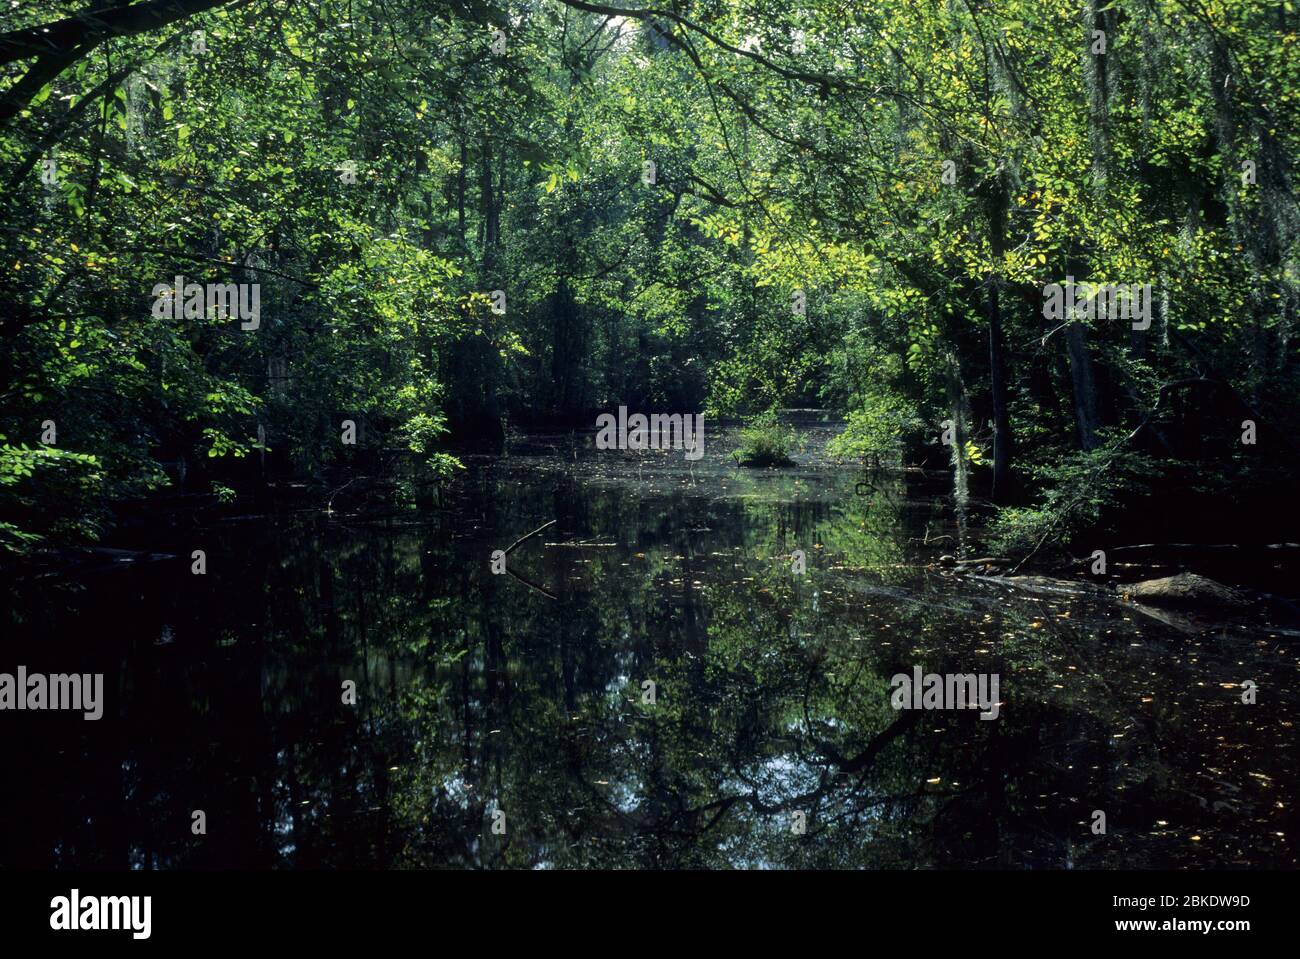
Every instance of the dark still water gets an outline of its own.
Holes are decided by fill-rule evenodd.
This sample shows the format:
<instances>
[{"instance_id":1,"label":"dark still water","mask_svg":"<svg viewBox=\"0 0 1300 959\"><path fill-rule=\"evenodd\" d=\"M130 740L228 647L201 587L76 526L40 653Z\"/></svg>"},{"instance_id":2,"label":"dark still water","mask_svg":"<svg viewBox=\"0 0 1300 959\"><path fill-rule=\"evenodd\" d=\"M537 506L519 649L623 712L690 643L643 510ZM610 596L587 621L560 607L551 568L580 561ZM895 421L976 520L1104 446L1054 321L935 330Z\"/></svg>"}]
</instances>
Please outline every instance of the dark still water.
<instances>
[{"instance_id":1,"label":"dark still water","mask_svg":"<svg viewBox=\"0 0 1300 959\"><path fill-rule=\"evenodd\" d=\"M435 510L342 509L244 518L173 531L147 545L177 558L21 582L9 588L0 671L104 672L106 709L98 723L57 712L0 713L0 866L138 868L209 867L1027 867L1296 866L1297 639L1261 626L1180 627L1110 599L1037 596L955 576L933 564L956 547L957 523L942 477L893 476L860 486L861 475L821 459L827 431L815 428L797 469L752 471L731 464L729 439L710 431L704 460L690 464L681 453L596 453L591 438L535 437L500 457L473 459ZM998 674L1001 708L993 721L972 710L894 711L889 677L924 672ZM552 519L556 524L510 552L507 575L493 575L489 556ZM190 550L206 550L207 575L191 575ZM1258 684L1258 703L1241 703L1243 681ZM794 573L791 555L805 551L807 574ZM204 811L206 835L193 834L194 810ZM356 705L344 703L344 682L356 682ZM1095 810L1105 812L1105 834L1092 832Z\"/></svg>"}]
</instances>

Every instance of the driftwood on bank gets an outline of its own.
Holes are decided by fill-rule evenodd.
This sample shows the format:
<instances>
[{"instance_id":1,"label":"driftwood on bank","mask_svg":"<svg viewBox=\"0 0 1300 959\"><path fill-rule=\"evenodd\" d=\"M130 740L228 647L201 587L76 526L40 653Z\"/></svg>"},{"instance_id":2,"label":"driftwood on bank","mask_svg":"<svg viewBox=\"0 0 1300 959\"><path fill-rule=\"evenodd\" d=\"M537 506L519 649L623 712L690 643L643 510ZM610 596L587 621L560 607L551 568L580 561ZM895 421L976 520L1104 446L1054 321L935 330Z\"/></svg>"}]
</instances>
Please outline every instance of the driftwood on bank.
<instances>
[{"instance_id":1,"label":"driftwood on bank","mask_svg":"<svg viewBox=\"0 0 1300 959\"><path fill-rule=\"evenodd\" d=\"M1035 594L1053 596L1091 596L1123 599L1140 606L1187 611L1240 613L1277 598L1230 587L1199 574L1185 572L1170 576L1113 586L1034 575L987 575L972 573L959 569L964 578L984 582Z\"/></svg>"},{"instance_id":2,"label":"driftwood on bank","mask_svg":"<svg viewBox=\"0 0 1300 959\"><path fill-rule=\"evenodd\" d=\"M1180 573L1172 576L1138 582L1120 588L1122 595L1139 603L1165 607L1206 609L1217 608L1238 610L1250 607L1253 601L1244 593L1203 576L1191 573Z\"/></svg>"},{"instance_id":3,"label":"driftwood on bank","mask_svg":"<svg viewBox=\"0 0 1300 959\"><path fill-rule=\"evenodd\" d=\"M1091 583L1060 579L1051 577L1028 575L1004 576L973 574L968 574L963 578L991 583L1035 594L1053 596L1103 596L1110 595L1108 591Z\"/></svg>"}]
</instances>

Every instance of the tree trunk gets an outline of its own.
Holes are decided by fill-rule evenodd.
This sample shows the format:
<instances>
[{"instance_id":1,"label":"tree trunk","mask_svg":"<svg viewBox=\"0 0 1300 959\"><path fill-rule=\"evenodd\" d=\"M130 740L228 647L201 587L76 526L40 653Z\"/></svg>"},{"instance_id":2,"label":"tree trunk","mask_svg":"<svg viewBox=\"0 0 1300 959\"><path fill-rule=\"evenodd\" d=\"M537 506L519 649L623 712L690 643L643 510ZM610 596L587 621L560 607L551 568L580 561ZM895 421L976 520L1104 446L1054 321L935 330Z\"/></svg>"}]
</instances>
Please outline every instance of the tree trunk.
<instances>
[{"instance_id":1,"label":"tree trunk","mask_svg":"<svg viewBox=\"0 0 1300 959\"><path fill-rule=\"evenodd\" d=\"M990 249L993 256L993 268L986 284L986 295L990 380L990 394L993 417L993 478L991 496L993 502L1000 505L1009 501L1011 493L1011 465L1012 447L1007 398L1005 352L1000 301L1000 279L999 272L1005 249L1005 235L1008 198L1004 184L998 179L987 198Z\"/></svg>"},{"instance_id":2,"label":"tree trunk","mask_svg":"<svg viewBox=\"0 0 1300 959\"><path fill-rule=\"evenodd\" d=\"M1011 462L1012 448L1006 387L1005 353L999 297L998 278L994 275L990 279L987 290L989 337L990 388L994 428L992 502L1000 505L1009 502L1011 491Z\"/></svg>"},{"instance_id":3,"label":"tree trunk","mask_svg":"<svg viewBox=\"0 0 1300 959\"><path fill-rule=\"evenodd\" d=\"M465 200L466 196L466 170L468 162L468 146L463 133L460 143L460 162L457 183L457 215L458 233L462 252L465 246L466 214Z\"/></svg>"},{"instance_id":4,"label":"tree trunk","mask_svg":"<svg viewBox=\"0 0 1300 959\"><path fill-rule=\"evenodd\" d=\"M1094 449L1097 445L1096 432L1098 421L1096 390L1084 327L1075 320L1065 326L1065 343L1073 389L1075 417L1080 448L1086 451Z\"/></svg>"},{"instance_id":5,"label":"tree trunk","mask_svg":"<svg viewBox=\"0 0 1300 959\"><path fill-rule=\"evenodd\" d=\"M499 237L499 211L495 197L491 140L484 135L480 161L480 182L482 213L484 229L483 240L483 266L485 275L495 282L494 270L496 258L496 249Z\"/></svg>"}]
</instances>

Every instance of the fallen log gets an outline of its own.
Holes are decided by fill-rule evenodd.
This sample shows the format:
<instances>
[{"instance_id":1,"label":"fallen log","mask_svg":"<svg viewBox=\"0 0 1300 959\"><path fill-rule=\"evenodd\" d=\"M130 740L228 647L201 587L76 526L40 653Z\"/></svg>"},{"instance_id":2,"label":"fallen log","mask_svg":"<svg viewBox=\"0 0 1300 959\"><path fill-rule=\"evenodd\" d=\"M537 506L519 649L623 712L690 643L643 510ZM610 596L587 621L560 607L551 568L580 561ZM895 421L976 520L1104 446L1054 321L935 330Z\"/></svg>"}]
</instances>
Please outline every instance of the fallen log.
<instances>
[{"instance_id":1,"label":"fallen log","mask_svg":"<svg viewBox=\"0 0 1300 959\"><path fill-rule=\"evenodd\" d=\"M1180 573L1173 576L1143 581L1120 587L1123 597L1138 603L1177 608L1211 609L1215 608L1242 609L1252 605L1252 599L1244 593L1208 578L1192 573Z\"/></svg>"}]
</instances>

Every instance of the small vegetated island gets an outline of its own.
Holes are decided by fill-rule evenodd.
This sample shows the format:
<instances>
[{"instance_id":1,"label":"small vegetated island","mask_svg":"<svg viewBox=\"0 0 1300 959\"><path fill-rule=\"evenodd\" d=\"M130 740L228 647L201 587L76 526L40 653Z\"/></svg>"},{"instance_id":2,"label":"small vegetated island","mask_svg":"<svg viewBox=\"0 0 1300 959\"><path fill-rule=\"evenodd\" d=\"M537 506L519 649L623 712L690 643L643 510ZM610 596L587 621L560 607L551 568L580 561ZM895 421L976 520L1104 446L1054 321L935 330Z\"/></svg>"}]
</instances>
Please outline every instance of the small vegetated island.
<instances>
[{"instance_id":1,"label":"small vegetated island","mask_svg":"<svg viewBox=\"0 0 1300 959\"><path fill-rule=\"evenodd\" d=\"M795 465L790 455L800 440L797 430L791 426L780 422L775 412L769 412L753 418L740 429L739 434L741 446L732 453L737 462L744 466L763 467L767 466L782 467Z\"/></svg>"}]
</instances>

